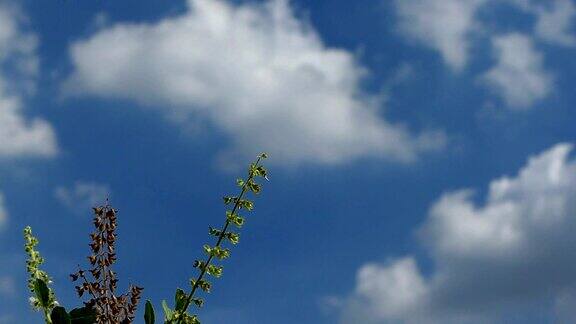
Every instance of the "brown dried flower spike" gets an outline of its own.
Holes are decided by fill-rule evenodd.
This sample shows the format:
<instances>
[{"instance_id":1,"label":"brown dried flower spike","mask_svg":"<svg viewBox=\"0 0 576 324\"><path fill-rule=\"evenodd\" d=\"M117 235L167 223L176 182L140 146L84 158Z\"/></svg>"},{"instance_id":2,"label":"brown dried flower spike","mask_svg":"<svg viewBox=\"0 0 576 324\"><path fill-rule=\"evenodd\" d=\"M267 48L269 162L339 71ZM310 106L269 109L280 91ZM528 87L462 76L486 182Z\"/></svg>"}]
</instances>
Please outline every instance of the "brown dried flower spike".
<instances>
[{"instance_id":1,"label":"brown dried flower spike","mask_svg":"<svg viewBox=\"0 0 576 324\"><path fill-rule=\"evenodd\" d=\"M118 280L111 266L117 261L115 250L117 219L117 211L107 204L93 209L94 215L93 223L96 230L90 234L91 243L89 245L92 253L88 258L91 267L87 272L81 269L77 272L70 275L73 282L82 279L82 283L74 287L81 298L86 291L91 297L90 301L83 303L88 307L95 307L97 324L117 324L132 323L143 288L131 284L128 292L119 296L115 296Z\"/></svg>"}]
</instances>

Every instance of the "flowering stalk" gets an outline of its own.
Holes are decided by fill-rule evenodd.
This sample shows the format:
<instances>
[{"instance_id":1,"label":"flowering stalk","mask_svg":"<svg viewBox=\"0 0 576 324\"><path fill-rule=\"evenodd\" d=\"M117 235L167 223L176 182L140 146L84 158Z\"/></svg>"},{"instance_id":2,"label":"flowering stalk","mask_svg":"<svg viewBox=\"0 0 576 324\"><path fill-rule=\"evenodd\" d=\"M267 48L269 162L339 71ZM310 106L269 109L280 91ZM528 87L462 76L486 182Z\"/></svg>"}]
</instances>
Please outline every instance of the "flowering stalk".
<instances>
[{"instance_id":1,"label":"flowering stalk","mask_svg":"<svg viewBox=\"0 0 576 324\"><path fill-rule=\"evenodd\" d=\"M221 229L209 228L209 234L217 238L215 246L204 245L204 250L208 256L204 261L196 260L193 267L200 269L197 278L190 280L191 290L187 295L182 289L177 289L175 299L175 309L171 310L164 300L162 304L165 314L165 323L176 324L200 324L197 315L191 315L186 312L192 302L198 307L202 307L204 303L203 299L194 296L199 288L205 292L209 293L211 288L211 283L204 278L206 274L218 278L222 275L223 267L212 264L214 258L221 260L230 257L230 250L221 246L225 240L234 245L239 242L239 234L228 230L231 224L239 228L244 224L244 218L238 214L239 210L244 209L250 212L254 206L253 202L243 197L248 191L257 194L261 191L261 187L255 180L256 177L262 177L267 180L267 170L260 164L261 160L267 158L267 154L263 153L258 156L256 163L251 164L248 171L248 177L245 179L238 179L237 184L241 189L238 196L230 197L223 197L224 204L233 206L231 210L226 211L226 221ZM153 313L153 309L147 307L147 314ZM153 323L147 320L146 323Z\"/></svg>"},{"instance_id":2,"label":"flowering stalk","mask_svg":"<svg viewBox=\"0 0 576 324\"><path fill-rule=\"evenodd\" d=\"M132 323L142 288L131 285L128 293L119 296L115 295L118 280L112 266L116 261L115 247L117 222L117 211L108 205L94 208L94 221L95 231L90 234L91 241L90 246L92 254L88 257L91 267L88 271L80 270L70 275L73 281L82 280L82 284L75 287L79 297L83 296L85 291L92 297L84 306L96 309L96 323L101 324ZM87 275L90 274L91 280Z\"/></svg>"},{"instance_id":3,"label":"flowering stalk","mask_svg":"<svg viewBox=\"0 0 576 324\"><path fill-rule=\"evenodd\" d=\"M59 306L53 291L49 286L52 282L47 273L39 268L43 263L44 261L39 252L35 250L35 246L40 242L37 238L33 236L31 227L27 226L24 230L25 246L25 250L28 255L28 258L26 262L26 269L30 276L28 280L28 287L32 295L29 300L33 308L38 311L42 311L44 315L46 324L52 324L50 313L54 307Z\"/></svg>"},{"instance_id":4,"label":"flowering stalk","mask_svg":"<svg viewBox=\"0 0 576 324\"><path fill-rule=\"evenodd\" d=\"M115 248L117 221L117 211L107 204L103 206L94 208L94 225L96 229L90 236L92 241L90 245L92 254L88 258L92 267L87 271L80 269L71 275L73 281L82 280L81 284L75 287L80 298L86 292L92 297L88 302L84 302L84 306L67 311L64 307L59 306L52 291L48 286L51 282L47 274L38 267L45 261L34 248L39 242L32 234L32 230L29 226L25 228L24 233L26 242L25 249L29 256L27 263L27 270L30 274L28 285L33 295L30 299L35 309L44 311L46 324L128 324L133 322L136 309L142 290L139 286L130 285L129 292L120 296L115 296L118 280L112 266L116 260Z\"/></svg>"},{"instance_id":5,"label":"flowering stalk","mask_svg":"<svg viewBox=\"0 0 576 324\"><path fill-rule=\"evenodd\" d=\"M116 260L115 248L117 221L117 211L107 204L93 209L95 231L90 234L90 242L91 254L88 258L91 267L87 270L80 269L71 275L73 281L80 281L76 288L79 298L88 293L91 298L81 307L68 311L63 307L59 306L52 290L47 286L52 283L47 273L38 268L45 261L34 248L38 243L29 226L24 229L24 236L26 241L25 250L29 257L26 263L29 275L28 286L33 295L30 299L32 305L35 309L43 311L46 324L128 324L133 322L136 309L142 291L140 287L131 285L127 294L117 296L115 293L118 281L112 267ZM257 195L262 189L255 180L258 176L268 180L266 169L260 164L261 160L268 157L263 153L249 166L247 179L237 179L237 184L241 189L238 196L224 197L224 204L233 206L231 210L226 210L226 220L221 229L209 228L209 234L217 238L214 246L203 245L208 258L202 261L196 260L193 265L200 271L197 277L190 280L191 288L189 294L180 289L176 289L175 310L170 309L164 300L162 304L165 314L165 324L199 324L198 316L188 314L188 308L192 303L199 307L203 305L203 300L195 296L199 288L205 292L210 292L211 284L204 276L209 275L217 278L221 276L224 267L213 264L214 258L221 260L230 257L230 250L222 246L226 240L235 246L239 241L239 234L228 230L231 224L239 228L244 224L244 218L238 214L238 210L252 211L254 206L253 202L244 197L249 192ZM154 310L151 303L146 301L144 318L146 324L155 324Z\"/></svg>"}]
</instances>

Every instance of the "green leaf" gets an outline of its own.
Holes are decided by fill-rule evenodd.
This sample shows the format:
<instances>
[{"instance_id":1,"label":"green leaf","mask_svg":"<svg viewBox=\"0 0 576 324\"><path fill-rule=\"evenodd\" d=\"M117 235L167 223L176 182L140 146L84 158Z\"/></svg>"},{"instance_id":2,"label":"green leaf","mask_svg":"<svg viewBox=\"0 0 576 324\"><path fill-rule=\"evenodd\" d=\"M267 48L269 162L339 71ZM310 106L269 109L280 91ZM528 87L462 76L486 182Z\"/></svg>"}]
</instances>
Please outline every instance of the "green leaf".
<instances>
[{"instance_id":1,"label":"green leaf","mask_svg":"<svg viewBox=\"0 0 576 324\"><path fill-rule=\"evenodd\" d=\"M71 319L70 315L66 312L65 308L60 306L54 307L50 315L50 319L51 319L53 324L71 324Z\"/></svg>"},{"instance_id":2,"label":"green leaf","mask_svg":"<svg viewBox=\"0 0 576 324\"><path fill-rule=\"evenodd\" d=\"M34 286L34 290L37 298L41 306L41 307L46 308L48 307L50 299L50 295L49 290L47 286L47 284L44 280L37 278L35 281Z\"/></svg>"},{"instance_id":3,"label":"green leaf","mask_svg":"<svg viewBox=\"0 0 576 324\"><path fill-rule=\"evenodd\" d=\"M147 300L145 306L145 315L144 313L145 324L154 324L155 322L155 317L153 305L151 304L150 300Z\"/></svg>"},{"instance_id":4,"label":"green leaf","mask_svg":"<svg viewBox=\"0 0 576 324\"><path fill-rule=\"evenodd\" d=\"M162 306L165 316L165 321L169 321L172 317L173 316L173 312L168 306L165 300L162 301Z\"/></svg>"},{"instance_id":5,"label":"green leaf","mask_svg":"<svg viewBox=\"0 0 576 324\"><path fill-rule=\"evenodd\" d=\"M186 303L187 298L187 294L181 289L179 287L176 291L175 296L175 309L173 309L177 312L182 312L184 311L184 307Z\"/></svg>"},{"instance_id":6,"label":"green leaf","mask_svg":"<svg viewBox=\"0 0 576 324\"><path fill-rule=\"evenodd\" d=\"M92 324L96 322L96 311L94 308L88 307L82 307L80 308L76 308L71 311L70 310L71 323L74 324Z\"/></svg>"}]
</instances>

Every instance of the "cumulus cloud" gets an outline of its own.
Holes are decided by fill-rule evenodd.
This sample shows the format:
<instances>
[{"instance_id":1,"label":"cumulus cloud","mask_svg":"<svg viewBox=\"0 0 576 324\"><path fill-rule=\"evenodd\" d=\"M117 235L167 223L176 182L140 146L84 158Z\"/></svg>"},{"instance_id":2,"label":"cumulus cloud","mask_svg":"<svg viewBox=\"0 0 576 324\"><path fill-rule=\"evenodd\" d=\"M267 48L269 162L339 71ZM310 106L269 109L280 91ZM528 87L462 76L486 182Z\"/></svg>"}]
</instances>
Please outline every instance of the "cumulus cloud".
<instances>
[{"instance_id":1,"label":"cumulus cloud","mask_svg":"<svg viewBox=\"0 0 576 324\"><path fill-rule=\"evenodd\" d=\"M572 46L576 45L576 38L574 34L574 20L576 17L576 5L570 0L551 0L538 2L527 0L513 0L512 3L522 10L535 16L536 22L534 30L536 35L542 40L553 44L565 46Z\"/></svg>"},{"instance_id":2,"label":"cumulus cloud","mask_svg":"<svg viewBox=\"0 0 576 324\"><path fill-rule=\"evenodd\" d=\"M576 159L569 157L573 145L559 144L544 152L532 157L516 176L499 178L491 182L485 200L481 202L474 198L474 191L469 189L445 193L430 209L428 217L418 233L433 262L433 272L425 275L419 269L413 257L405 257L386 264L367 264L359 270L355 292L347 304L342 323L355 323L345 319L363 316L375 323L453 323L491 322L504 312L517 309L526 303L542 301L546 304L555 303L559 317L573 316L574 312L565 311L573 304L576 284L576 252L573 247L576 243Z\"/></svg>"},{"instance_id":3,"label":"cumulus cloud","mask_svg":"<svg viewBox=\"0 0 576 324\"><path fill-rule=\"evenodd\" d=\"M439 52L445 62L455 71L460 71L465 67L469 59L470 37L477 25L475 18L478 10L487 0L396 0L395 5L397 13L399 31L404 35L409 38Z\"/></svg>"},{"instance_id":4,"label":"cumulus cloud","mask_svg":"<svg viewBox=\"0 0 576 324\"><path fill-rule=\"evenodd\" d=\"M85 212L92 207L103 204L110 194L110 188L106 185L90 182L79 181L68 187L62 186L57 187L54 192L55 197L65 206L74 212L81 213Z\"/></svg>"},{"instance_id":5,"label":"cumulus cloud","mask_svg":"<svg viewBox=\"0 0 576 324\"><path fill-rule=\"evenodd\" d=\"M488 37L492 42L498 63L481 78L503 99L509 108L526 109L552 92L552 77L542 66L543 55L534 47L534 40L565 46L576 46L576 36L574 32L576 13L576 5L570 0L551 0L547 1L513 0L396 0L395 5L398 21L398 29L407 39L437 51L452 70L458 72L465 68L469 60L469 49L475 39ZM500 3L507 3L524 12L534 16L533 35L523 35L516 33L505 35L498 35L490 31L487 24L478 17L479 10Z\"/></svg>"},{"instance_id":6,"label":"cumulus cloud","mask_svg":"<svg viewBox=\"0 0 576 324\"><path fill-rule=\"evenodd\" d=\"M0 1L0 158L9 158L25 156L53 156L57 151L57 145L53 130L49 123L39 118L28 119L23 116L23 105L24 97L34 92L35 81L38 73L38 60L36 56L37 39L33 33L26 31L25 27L25 18L14 4L6 1Z\"/></svg>"},{"instance_id":7,"label":"cumulus cloud","mask_svg":"<svg viewBox=\"0 0 576 324\"><path fill-rule=\"evenodd\" d=\"M556 0L550 7L538 8L536 9L538 16L536 28L536 34L543 39L556 44L567 46L572 46L576 45L576 38L573 33L574 27L574 20L576 17L576 5L570 0Z\"/></svg>"},{"instance_id":8,"label":"cumulus cloud","mask_svg":"<svg viewBox=\"0 0 576 324\"><path fill-rule=\"evenodd\" d=\"M413 320L420 322L424 319L420 309L415 309L413 305L422 305L427 289L425 281L418 269L415 260L409 256L392 262L383 266L377 263L364 265L359 271L356 278L357 282L354 299L347 301L347 308L341 323L378 323L381 319L385 319L389 322L400 322L404 320L407 313L411 314Z\"/></svg>"},{"instance_id":9,"label":"cumulus cloud","mask_svg":"<svg viewBox=\"0 0 576 324\"><path fill-rule=\"evenodd\" d=\"M481 79L492 91L501 97L510 108L517 109L525 109L530 107L536 102L548 96L551 92L553 88L553 76L543 67L543 56L535 47L531 37L521 34L513 33L505 35L494 37L492 42L497 63L492 68L482 75Z\"/></svg>"},{"instance_id":10,"label":"cumulus cloud","mask_svg":"<svg viewBox=\"0 0 576 324\"><path fill-rule=\"evenodd\" d=\"M262 150L270 152L274 163L293 165L305 162L334 164L365 156L378 156L399 161L413 161L420 152L439 148L443 143L443 134L435 132L412 135L404 126L390 123L379 116L379 99L362 91L361 82L367 72L349 51L327 47L312 27L296 18L287 1L282 0L234 5L222 0L190 0L187 12L182 15L168 18L153 24L117 24L71 46L70 53L74 71L65 84L65 92L71 95L89 94L106 98L121 98L134 100L145 106L159 107L169 114L191 116L205 120L228 136L233 144L224 155L252 154Z\"/></svg>"},{"instance_id":11,"label":"cumulus cloud","mask_svg":"<svg viewBox=\"0 0 576 324\"><path fill-rule=\"evenodd\" d=\"M396 0L395 5L398 21L398 27L401 33L409 39L417 42L439 52L444 60L453 70L458 71L465 67L469 57L469 49L474 35L491 35L478 18L478 13L483 6L500 2L508 3L525 12L535 16L534 34L541 40L559 45L570 46L576 45L576 37L574 33L574 20L576 16L576 5L570 0L551 0L540 2L525 0Z\"/></svg>"}]
</instances>

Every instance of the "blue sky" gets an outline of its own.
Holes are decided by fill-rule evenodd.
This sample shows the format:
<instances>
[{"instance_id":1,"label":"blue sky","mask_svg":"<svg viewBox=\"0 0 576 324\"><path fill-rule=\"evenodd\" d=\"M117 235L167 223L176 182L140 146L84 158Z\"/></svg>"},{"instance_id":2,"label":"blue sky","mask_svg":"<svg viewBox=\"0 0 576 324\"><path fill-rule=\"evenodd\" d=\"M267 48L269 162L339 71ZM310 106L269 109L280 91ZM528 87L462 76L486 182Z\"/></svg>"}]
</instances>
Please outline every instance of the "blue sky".
<instances>
[{"instance_id":1,"label":"blue sky","mask_svg":"<svg viewBox=\"0 0 576 324\"><path fill-rule=\"evenodd\" d=\"M192 261L202 255L201 245L208 243L207 226L219 226L225 217L221 197L235 192L234 180L259 151L267 151L270 176L242 233L242 240L225 263L225 271L198 314L204 323L234 324L301 323L570 323L576 321L576 261L574 233L576 229L576 161L572 147L575 142L576 4L571 0L403 0L377 1L309 0L65 1L0 0L0 323L37 323L42 318L28 306L21 232L25 225L32 225L61 304L78 305L68 274L87 259L91 207L109 196L119 213L118 270L121 288L132 282L144 286L144 299L151 299L159 312L161 299L171 300L176 286L185 287L193 274Z\"/></svg>"}]
</instances>

